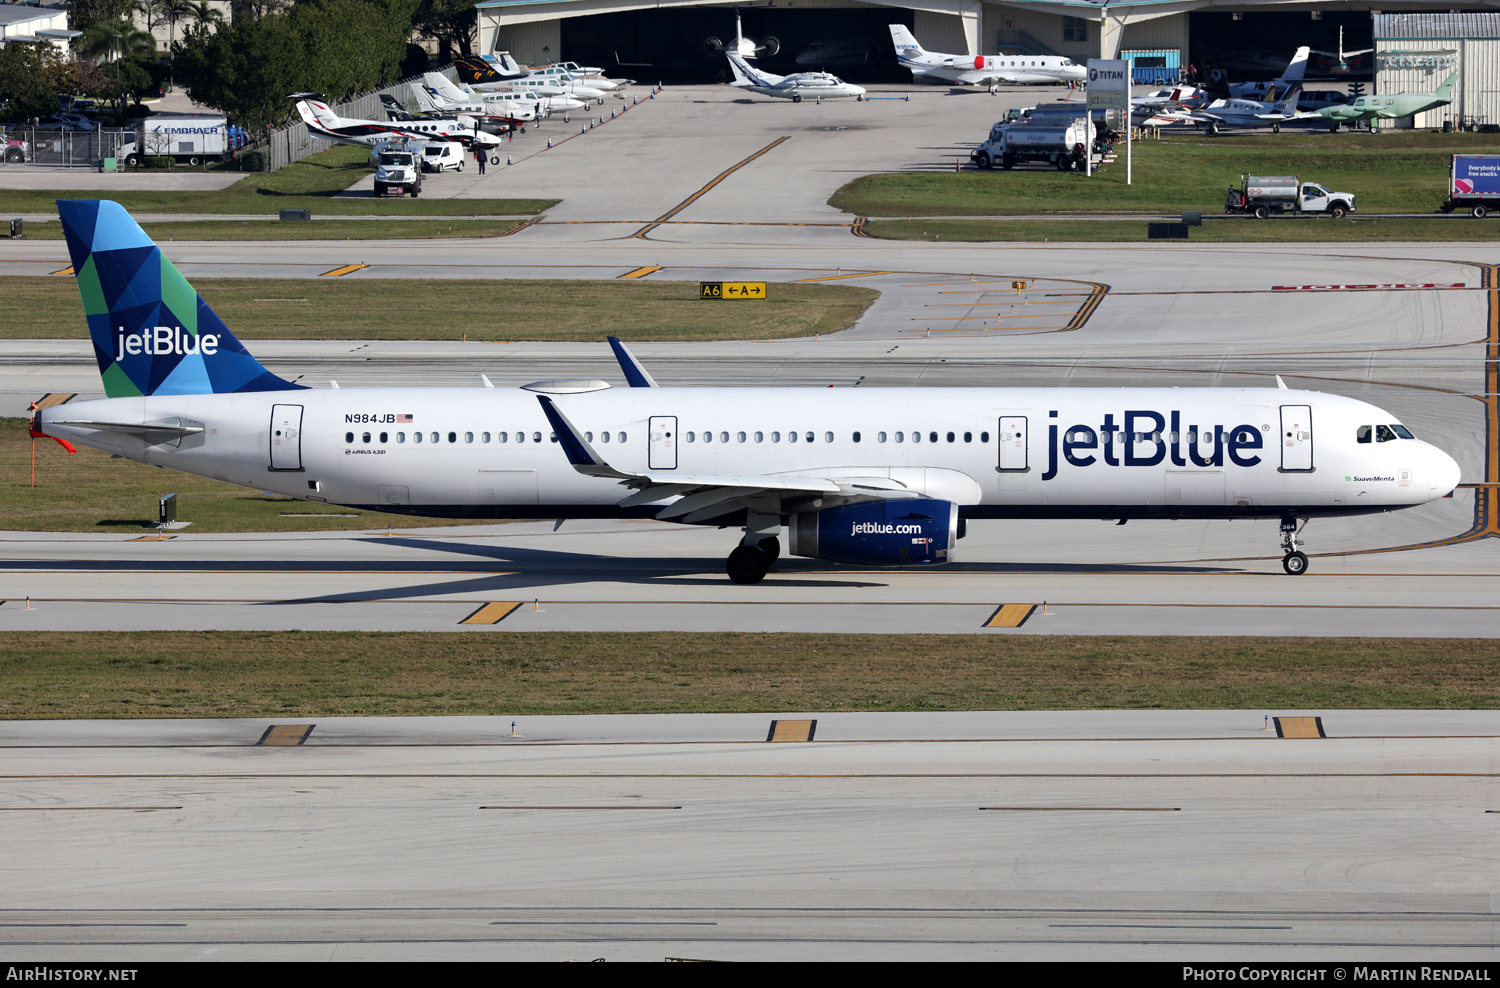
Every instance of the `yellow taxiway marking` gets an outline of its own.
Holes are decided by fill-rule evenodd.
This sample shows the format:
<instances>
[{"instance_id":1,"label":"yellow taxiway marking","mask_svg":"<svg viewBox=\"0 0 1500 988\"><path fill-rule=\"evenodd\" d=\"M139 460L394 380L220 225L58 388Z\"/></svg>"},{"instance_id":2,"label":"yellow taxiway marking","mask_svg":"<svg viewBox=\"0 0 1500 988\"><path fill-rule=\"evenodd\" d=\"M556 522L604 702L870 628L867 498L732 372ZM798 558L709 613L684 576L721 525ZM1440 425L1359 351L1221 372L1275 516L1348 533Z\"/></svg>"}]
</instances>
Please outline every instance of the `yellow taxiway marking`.
<instances>
[{"instance_id":1,"label":"yellow taxiway marking","mask_svg":"<svg viewBox=\"0 0 1500 988\"><path fill-rule=\"evenodd\" d=\"M983 627L996 628L1014 628L1022 626L1035 610L1037 605L1033 604L1002 604L993 612L988 620L984 623Z\"/></svg>"},{"instance_id":2,"label":"yellow taxiway marking","mask_svg":"<svg viewBox=\"0 0 1500 988\"><path fill-rule=\"evenodd\" d=\"M812 742L818 721L814 720L775 720L771 722L766 742Z\"/></svg>"},{"instance_id":3,"label":"yellow taxiway marking","mask_svg":"<svg viewBox=\"0 0 1500 988\"><path fill-rule=\"evenodd\" d=\"M50 272L53 275L74 275L75 273L74 269L71 265L62 269Z\"/></svg>"},{"instance_id":4,"label":"yellow taxiway marking","mask_svg":"<svg viewBox=\"0 0 1500 988\"><path fill-rule=\"evenodd\" d=\"M639 279L663 269L661 265L651 265L636 268L619 276L619 280L628 279Z\"/></svg>"},{"instance_id":5,"label":"yellow taxiway marking","mask_svg":"<svg viewBox=\"0 0 1500 988\"><path fill-rule=\"evenodd\" d=\"M1321 717L1298 716L1298 717L1274 717L1278 737L1299 739L1318 738L1325 738Z\"/></svg>"},{"instance_id":6,"label":"yellow taxiway marking","mask_svg":"<svg viewBox=\"0 0 1500 988\"><path fill-rule=\"evenodd\" d=\"M348 264L322 273L321 277L341 277L358 270L367 268L369 265L361 263L355 264Z\"/></svg>"},{"instance_id":7,"label":"yellow taxiway marking","mask_svg":"<svg viewBox=\"0 0 1500 988\"><path fill-rule=\"evenodd\" d=\"M647 235L658 226L672 218L702 197L735 172L759 158L789 139L789 134L778 138L766 146L726 169L705 185L690 196L634 233L629 238L647 239Z\"/></svg>"},{"instance_id":8,"label":"yellow taxiway marking","mask_svg":"<svg viewBox=\"0 0 1500 988\"><path fill-rule=\"evenodd\" d=\"M469 625L492 625L497 624L521 606L521 602L493 602L485 604L470 614L458 623Z\"/></svg>"},{"instance_id":9,"label":"yellow taxiway marking","mask_svg":"<svg viewBox=\"0 0 1500 988\"><path fill-rule=\"evenodd\" d=\"M310 734L315 725L309 724L299 725L273 725L267 728L256 744L262 746L295 746L302 745Z\"/></svg>"},{"instance_id":10,"label":"yellow taxiway marking","mask_svg":"<svg viewBox=\"0 0 1500 988\"><path fill-rule=\"evenodd\" d=\"M801 279L797 279L795 283L806 283L857 278L889 274L895 273L894 272L884 271L870 271L865 272L842 274L837 274L833 276L827 276Z\"/></svg>"}]
</instances>

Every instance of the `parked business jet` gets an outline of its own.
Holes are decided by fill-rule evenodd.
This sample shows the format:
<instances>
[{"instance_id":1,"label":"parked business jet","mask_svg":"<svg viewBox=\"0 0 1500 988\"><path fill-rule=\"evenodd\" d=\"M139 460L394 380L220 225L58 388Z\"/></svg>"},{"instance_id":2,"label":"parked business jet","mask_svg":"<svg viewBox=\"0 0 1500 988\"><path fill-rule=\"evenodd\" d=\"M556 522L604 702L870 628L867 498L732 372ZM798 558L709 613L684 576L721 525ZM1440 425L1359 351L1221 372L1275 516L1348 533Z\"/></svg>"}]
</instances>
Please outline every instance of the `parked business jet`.
<instances>
[{"instance_id":1,"label":"parked business jet","mask_svg":"<svg viewBox=\"0 0 1500 988\"><path fill-rule=\"evenodd\" d=\"M69 440L139 461L302 499L415 515L482 518L643 517L744 530L726 565L736 583L758 583L779 554L783 526L792 554L858 565L938 564L951 561L970 518L1280 518L1286 573L1305 572L1296 523L1315 516L1371 514L1423 504L1451 493L1459 479L1459 465L1376 406L1344 397L1287 389L1209 388L662 388L613 340L629 388L598 381L542 381L515 390L405 387L306 389L268 372L242 345L121 206L111 201L59 201L58 207L107 398L34 409L31 434Z\"/></svg>"},{"instance_id":2,"label":"parked business jet","mask_svg":"<svg viewBox=\"0 0 1500 988\"><path fill-rule=\"evenodd\" d=\"M803 98L824 99L853 97L858 101L864 100L866 91L863 87L844 82L834 75L823 72L796 73L784 76L764 72L751 66L735 53L727 52L727 57L736 80L729 85L762 95L788 99L794 102L801 102Z\"/></svg>"},{"instance_id":3,"label":"parked business jet","mask_svg":"<svg viewBox=\"0 0 1500 988\"><path fill-rule=\"evenodd\" d=\"M1002 83L1029 85L1056 83L1081 82L1085 79L1085 68L1071 59L1059 56L1015 55L961 55L926 52L904 25L893 24L889 26L898 62L912 71L915 80L927 77L941 79L962 85L985 85L993 95Z\"/></svg>"},{"instance_id":4,"label":"parked business jet","mask_svg":"<svg viewBox=\"0 0 1500 988\"><path fill-rule=\"evenodd\" d=\"M499 139L455 118L420 119L407 121L379 121L341 118L313 94L293 94L297 109L311 135L340 143L367 146L394 139L414 138L428 141L445 140L459 143L466 147L498 148Z\"/></svg>"}]
</instances>

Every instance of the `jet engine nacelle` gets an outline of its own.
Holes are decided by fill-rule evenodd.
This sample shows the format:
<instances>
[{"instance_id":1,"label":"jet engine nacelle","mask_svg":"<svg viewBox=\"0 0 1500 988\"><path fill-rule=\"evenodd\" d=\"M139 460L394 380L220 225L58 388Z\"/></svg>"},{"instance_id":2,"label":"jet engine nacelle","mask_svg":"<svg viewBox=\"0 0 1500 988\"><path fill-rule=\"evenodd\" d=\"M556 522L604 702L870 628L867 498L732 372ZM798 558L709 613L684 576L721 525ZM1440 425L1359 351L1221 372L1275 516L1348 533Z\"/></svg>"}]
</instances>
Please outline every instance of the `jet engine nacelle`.
<instances>
[{"instance_id":1,"label":"jet engine nacelle","mask_svg":"<svg viewBox=\"0 0 1500 988\"><path fill-rule=\"evenodd\" d=\"M926 498L905 498L861 503L791 516L789 527L789 552L794 555L860 565L886 565L939 564L949 562L958 536L959 511L953 502Z\"/></svg>"}]
</instances>

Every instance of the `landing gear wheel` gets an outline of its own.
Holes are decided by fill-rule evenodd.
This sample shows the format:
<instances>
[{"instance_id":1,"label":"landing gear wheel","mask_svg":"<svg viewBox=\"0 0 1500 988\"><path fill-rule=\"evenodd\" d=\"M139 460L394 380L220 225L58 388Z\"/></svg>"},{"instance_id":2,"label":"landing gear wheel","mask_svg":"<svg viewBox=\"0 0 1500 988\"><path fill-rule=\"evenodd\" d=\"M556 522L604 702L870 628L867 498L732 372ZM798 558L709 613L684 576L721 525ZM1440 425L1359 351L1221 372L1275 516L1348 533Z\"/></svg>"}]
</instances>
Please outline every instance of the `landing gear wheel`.
<instances>
[{"instance_id":1,"label":"landing gear wheel","mask_svg":"<svg viewBox=\"0 0 1500 988\"><path fill-rule=\"evenodd\" d=\"M801 95L794 93L791 97L791 101L794 103L801 103L802 99Z\"/></svg>"},{"instance_id":2,"label":"landing gear wheel","mask_svg":"<svg viewBox=\"0 0 1500 988\"><path fill-rule=\"evenodd\" d=\"M570 122L570 115L566 113L563 116L564 123Z\"/></svg>"},{"instance_id":3,"label":"landing gear wheel","mask_svg":"<svg viewBox=\"0 0 1500 988\"><path fill-rule=\"evenodd\" d=\"M759 550L767 556L769 560L769 566L773 566L778 559L780 554L780 545L779 538L772 536L761 540L758 545Z\"/></svg>"},{"instance_id":4,"label":"landing gear wheel","mask_svg":"<svg viewBox=\"0 0 1500 988\"><path fill-rule=\"evenodd\" d=\"M1274 133L1280 134L1280 127L1279 123L1277 123L1272 125L1273 134Z\"/></svg>"},{"instance_id":5,"label":"landing gear wheel","mask_svg":"<svg viewBox=\"0 0 1500 988\"><path fill-rule=\"evenodd\" d=\"M490 160L490 164L494 165L498 165L499 163L498 155L492 156Z\"/></svg>"},{"instance_id":6,"label":"landing gear wheel","mask_svg":"<svg viewBox=\"0 0 1500 988\"><path fill-rule=\"evenodd\" d=\"M726 571L731 580L737 584L748 585L760 582L769 570L771 560L760 548L741 545L735 548L728 558L726 565Z\"/></svg>"},{"instance_id":7,"label":"landing gear wheel","mask_svg":"<svg viewBox=\"0 0 1500 988\"><path fill-rule=\"evenodd\" d=\"M1283 559L1283 568L1288 575L1300 575L1306 572L1309 564L1307 555L1300 551L1296 551L1286 555Z\"/></svg>"}]
</instances>

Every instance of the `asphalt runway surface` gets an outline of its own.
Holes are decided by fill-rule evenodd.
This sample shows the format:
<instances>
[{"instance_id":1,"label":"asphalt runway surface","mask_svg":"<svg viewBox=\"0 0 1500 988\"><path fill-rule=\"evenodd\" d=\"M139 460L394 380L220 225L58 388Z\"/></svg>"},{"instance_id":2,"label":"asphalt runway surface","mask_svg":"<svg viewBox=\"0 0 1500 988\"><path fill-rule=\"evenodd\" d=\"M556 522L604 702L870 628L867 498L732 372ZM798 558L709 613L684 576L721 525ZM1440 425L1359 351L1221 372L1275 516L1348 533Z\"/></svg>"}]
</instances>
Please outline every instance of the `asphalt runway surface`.
<instances>
[{"instance_id":1,"label":"asphalt runway surface","mask_svg":"<svg viewBox=\"0 0 1500 988\"><path fill-rule=\"evenodd\" d=\"M0 937L7 960L664 960L1114 960L1455 962L1494 959L1494 740L1500 725L1494 712L1334 711L1065 712L1061 713L845 714L798 712L741 715L0 723L0 825L22 854L7 855Z\"/></svg>"}]
</instances>

